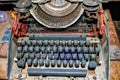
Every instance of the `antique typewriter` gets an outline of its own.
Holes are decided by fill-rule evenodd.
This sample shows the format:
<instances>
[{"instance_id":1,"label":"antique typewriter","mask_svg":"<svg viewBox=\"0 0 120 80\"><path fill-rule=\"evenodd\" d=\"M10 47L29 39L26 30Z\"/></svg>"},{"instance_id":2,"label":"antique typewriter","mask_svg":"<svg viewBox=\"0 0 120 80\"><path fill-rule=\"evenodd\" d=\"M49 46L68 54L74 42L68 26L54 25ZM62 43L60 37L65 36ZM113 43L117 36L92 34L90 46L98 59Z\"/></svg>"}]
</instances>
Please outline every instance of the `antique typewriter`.
<instances>
[{"instance_id":1,"label":"antique typewriter","mask_svg":"<svg viewBox=\"0 0 120 80\"><path fill-rule=\"evenodd\" d=\"M8 66L8 79L13 80L109 80L109 43L108 36L109 38L107 22L108 18L105 13L102 6L102 1L100 0L20 0L15 3L14 13L12 14L14 22L12 27L11 28L12 32L11 34L11 38L9 43Z\"/></svg>"}]
</instances>

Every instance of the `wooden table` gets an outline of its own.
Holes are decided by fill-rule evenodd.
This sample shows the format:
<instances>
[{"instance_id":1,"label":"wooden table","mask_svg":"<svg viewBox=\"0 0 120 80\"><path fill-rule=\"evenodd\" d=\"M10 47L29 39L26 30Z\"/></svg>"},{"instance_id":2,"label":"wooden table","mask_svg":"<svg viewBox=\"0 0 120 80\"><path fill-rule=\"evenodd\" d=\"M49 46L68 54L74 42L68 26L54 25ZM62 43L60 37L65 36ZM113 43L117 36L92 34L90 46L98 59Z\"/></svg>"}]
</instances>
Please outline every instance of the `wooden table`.
<instances>
[{"instance_id":1,"label":"wooden table","mask_svg":"<svg viewBox=\"0 0 120 80\"><path fill-rule=\"evenodd\" d=\"M2 79L6 79L6 72L7 60L6 56L8 44L6 42L5 44L1 45L3 44L0 44L0 56L2 56L2 58L0 58L0 80ZM113 46L119 47L119 41L118 37L116 33L116 31L112 20L111 15L109 10L106 10L108 14L109 18L109 24L108 22L109 27L110 41L110 45ZM119 78L120 74L120 61L111 61L110 64L111 62L110 66L111 64L111 70L110 71L111 75L110 78L111 76L110 80L120 80L120 76ZM8 16L8 18L7 22L3 23L0 23L0 36L1 34L0 38L1 40L3 33L4 35L5 30L10 27L12 22L10 21L12 20L10 16ZM10 12L6 12L9 14L10 14Z\"/></svg>"},{"instance_id":2,"label":"wooden table","mask_svg":"<svg viewBox=\"0 0 120 80\"><path fill-rule=\"evenodd\" d=\"M111 49L109 50L115 50L113 49L112 49L114 45L115 48L119 48L120 43L117 35L113 21L109 10L106 10L109 17L109 24L108 22L109 28L110 39L110 43ZM120 61L110 61L110 80L120 80L120 76L119 78L120 74ZM109 51L112 52L114 51Z\"/></svg>"},{"instance_id":3,"label":"wooden table","mask_svg":"<svg viewBox=\"0 0 120 80\"><path fill-rule=\"evenodd\" d=\"M7 55L8 43L4 43L6 44L0 44L0 80L2 79L6 79L6 78L7 66L6 68L7 64ZM11 22L12 23L13 23L12 19L10 15L11 12L9 11L5 12L9 15L6 17L8 17L6 22L0 23L0 40L1 40L6 30L12 26Z\"/></svg>"}]
</instances>

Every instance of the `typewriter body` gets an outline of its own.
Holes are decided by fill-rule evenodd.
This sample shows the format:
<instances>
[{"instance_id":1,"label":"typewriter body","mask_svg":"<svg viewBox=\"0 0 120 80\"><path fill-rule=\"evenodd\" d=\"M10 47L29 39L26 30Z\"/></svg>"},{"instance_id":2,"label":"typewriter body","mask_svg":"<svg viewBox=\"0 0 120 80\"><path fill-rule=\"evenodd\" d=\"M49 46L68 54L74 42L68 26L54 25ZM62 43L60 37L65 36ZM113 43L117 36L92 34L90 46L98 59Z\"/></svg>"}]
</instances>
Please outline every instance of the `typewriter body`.
<instances>
[{"instance_id":1,"label":"typewriter body","mask_svg":"<svg viewBox=\"0 0 120 80\"><path fill-rule=\"evenodd\" d=\"M16 2L16 7L14 8L15 12L12 14L14 21L12 28L11 38L10 41L9 45L8 64L8 71L7 75L10 80L65 80L109 80L109 42L108 37L109 37L108 33L107 18L104 11L102 7L102 2L98 0L20 0Z\"/></svg>"}]
</instances>

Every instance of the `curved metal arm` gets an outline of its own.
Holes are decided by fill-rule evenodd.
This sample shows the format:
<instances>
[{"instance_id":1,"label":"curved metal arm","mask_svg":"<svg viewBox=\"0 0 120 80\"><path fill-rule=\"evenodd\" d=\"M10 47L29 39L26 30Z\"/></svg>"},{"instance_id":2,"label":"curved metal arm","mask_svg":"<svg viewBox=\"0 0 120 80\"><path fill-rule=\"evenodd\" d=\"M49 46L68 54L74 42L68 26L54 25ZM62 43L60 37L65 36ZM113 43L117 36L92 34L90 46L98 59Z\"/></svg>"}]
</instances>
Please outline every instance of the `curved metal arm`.
<instances>
[{"instance_id":1,"label":"curved metal arm","mask_svg":"<svg viewBox=\"0 0 120 80\"><path fill-rule=\"evenodd\" d=\"M34 3L42 3L40 4L50 2L52 0L30 0ZM83 2L83 0L67 0L65 1L74 2Z\"/></svg>"},{"instance_id":2,"label":"curved metal arm","mask_svg":"<svg viewBox=\"0 0 120 80\"><path fill-rule=\"evenodd\" d=\"M52 0L30 0L34 3L42 3L40 4L46 3Z\"/></svg>"},{"instance_id":3,"label":"curved metal arm","mask_svg":"<svg viewBox=\"0 0 120 80\"><path fill-rule=\"evenodd\" d=\"M83 0L67 0L65 1L76 2L83 2Z\"/></svg>"}]
</instances>

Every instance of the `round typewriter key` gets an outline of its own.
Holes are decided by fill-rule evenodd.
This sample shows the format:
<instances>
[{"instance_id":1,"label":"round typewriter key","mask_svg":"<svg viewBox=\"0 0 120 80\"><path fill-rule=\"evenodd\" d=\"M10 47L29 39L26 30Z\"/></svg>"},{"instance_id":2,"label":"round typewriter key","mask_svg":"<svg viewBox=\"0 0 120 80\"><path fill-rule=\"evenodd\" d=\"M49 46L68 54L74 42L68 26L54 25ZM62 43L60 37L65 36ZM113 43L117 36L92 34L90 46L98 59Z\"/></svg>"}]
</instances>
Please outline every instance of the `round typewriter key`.
<instances>
[{"instance_id":1,"label":"round typewriter key","mask_svg":"<svg viewBox=\"0 0 120 80\"><path fill-rule=\"evenodd\" d=\"M18 54L20 52L22 52L22 47L19 46L17 49Z\"/></svg>"},{"instance_id":2,"label":"round typewriter key","mask_svg":"<svg viewBox=\"0 0 120 80\"><path fill-rule=\"evenodd\" d=\"M55 63L56 65L55 60L51 60L51 66L54 67L55 67Z\"/></svg>"},{"instance_id":3,"label":"round typewriter key","mask_svg":"<svg viewBox=\"0 0 120 80\"><path fill-rule=\"evenodd\" d=\"M34 59L35 57L34 53L29 53L29 55L30 59Z\"/></svg>"},{"instance_id":4,"label":"round typewriter key","mask_svg":"<svg viewBox=\"0 0 120 80\"><path fill-rule=\"evenodd\" d=\"M75 62L75 67L78 68L80 64L80 62L81 61L77 60Z\"/></svg>"},{"instance_id":5,"label":"round typewriter key","mask_svg":"<svg viewBox=\"0 0 120 80\"><path fill-rule=\"evenodd\" d=\"M68 40L68 46L71 46L72 44L72 40Z\"/></svg>"},{"instance_id":6,"label":"round typewriter key","mask_svg":"<svg viewBox=\"0 0 120 80\"><path fill-rule=\"evenodd\" d=\"M48 46L46 45L48 45L48 40L44 40L44 45Z\"/></svg>"},{"instance_id":7,"label":"round typewriter key","mask_svg":"<svg viewBox=\"0 0 120 80\"><path fill-rule=\"evenodd\" d=\"M50 63L50 60L45 60L45 66L48 67L49 67Z\"/></svg>"},{"instance_id":8,"label":"round typewriter key","mask_svg":"<svg viewBox=\"0 0 120 80\"><path fill-rule=\"evenodd\" d=\"M32 44L30 40L27 40L26 42L28 46L32 46L30 45Z\"/></svg>"},{"instance_id":9,"label":"round typewriter key","mask_svg":"<svg viewBox=\"0 0 120 80\"><path fill-rule=\"evenodd\" d=\"M77 46L78 44L78 40L74 40L73 43L74 41L74 46Z\"/></svg>"},{"instance_id":10,"label":"round typewriter key","mask_svg":"<svg viewBox=\"0 0 120 80\"><path fill-rule=\"evenodd\" d=\"M35 56L38 60L39 59L41 58L41 54L40 53L36 53Z\"/></svg>"},{"instance_id":11,"label":"round typewriter key","mask_svg":"<svg viewBox=\"0 0 120 80\"><path fill-rule=\"evenodd\" d=\"M44 65L44 61L43 60L39 60L39 66L43 66Z\"/></svg>"},{"instance_id":12,"label":"round typewriter key","mask_svg":"<svg viewBox=\"0 0 120 80\"><path fill-rule=\"evenodd\" d=\"M62 40L62 45L65 46L66 44L66 40Z\"/></svg>"},{"instance_id":13,"label":"round typewriter key","mask_svg":"<svg viewBox=\"0 0 120 80\"><path fill-rule=\"evenodd\" d=\"M59 47L59 52L63 52L63 47Z\"/></svg>"},{"instance_id":14,"label":"round typewriter key","mask_svg":"<svg viewBox=\"0 0 120 80\"><path fill-rule=\"evenodd\" d=\"M27 60L29 58L29 54L28 53L24 53L24 58Z\"/></svg>"},{"instance_id":15,"label":"round typewriter key","mask_svg":"<svg viewBox=\"0 0 120 80\"><path fill-rule=\"evenodd\" d=\"M36 42L37 44L36 40L33 40L32 43L33 46L36 46Z\"/></svg>"},{"instance_id":16,"label":"round typewriter key","mask_svg":"<svg viewBox=\"0 0 120 80\"><path fill-rule=\"evenodd\" d=\"M84 41L82 40L80 40L80 44L79 42L80 46L82 46L84 45Z\"/></svg>"},{"instance_id":17,"label":"round typewriter key","mask_svg":"<svg viewBox=\"0 0 120 80\"><path fill-rule=\"evenodd\" d=\"M37 45L34 49L36 53L39 53L40 51L40 49Z\"/></svg>"},{"instance_id":18,"label":"round typewriter key","mask_svg":"<svg viewBox=\"0 0 120 80\"><path fill-rule=\"evenodd\" d=\"M79 53L78 56L79 60L82 60L84 58L83 54Z\"/></svg>"},{"instance_id":19,"label":"round typewriter key","mask_svg":"<svg viewBox=\"0 0 120 80\"><path fill-rule=\"evenodd\" d=\"M63 67L67 67L67 62L68 64L67 60L63 60Z\"/></svg>"},{"instance_id":20,"label":"round typewriter key","mask_svg":"<svg viewBox=\"0 0 120 80\"><path fill-rule=\"evenodd\" d=\"M71 54L66 54L66 58L68 61L71 57Z\"/></svg>"},{"instance_id":21,"label":"round typewriter key","mask_svg":"<svg viewBox=\"0 0 120 80\"><path fill-rule=\"evenodd\" d=\"M45 49L47 49L47 52L51 52L51 47L49 46Z\"/></svg>"},{"instance_id":22,"label":"round typewriter key","mask_svg":"<svg viewBox=\"0 0 120 80\"><path fill-rule=\"evenodd\" d=\"M96 56L96 54L91 54L91 60L95 60Z\"/></svg>"},{"instance_id":23,"label":"round typewriter key","mask_svg":"<svg viewBox=\"0 0 120 80\"><path fill-rule=\"evenodd\" d=\"M21 41L21 45L24 46L26 45L26 41L22 39Z\"/></svg>"},{"instance_id":24,"label":"round typewriter key","mask_svg":"<svg viewBox=\"0 0 120 80\"><path fill-rule=\"evenodd\" d=\"M90 61L88 65L88 69L89 69L92 70L90 69L94 70L96 68L97 64L95 61Z\"/></svg>"},{"instance_id":25,"label":"round typewriter key","mask_svg":"<svg viewBox=\"0 0 120 80\"><path fill-rule=\"evenodd\" d=\"M26 46L23 47L23 52L26 53L28 52L28 47Z\"/></svg>"},{"instance_id":26,"label":"round typewriter key","mask_svg":"<svg viewBox=\"0 0 120 80\"><path fill-rule=\"evenodd\" d=\"M85 60L88 60L89 58L89 54L84 54L85 58Z\"/></svg>"},{"instance_id":27,"label":"round typewriter key","mask_svg":"<svg viewBox=\"0 0 120 80\"><path fill-rule=\"evenodd\" d=\"M62 60L58 60L57 63L57 67L61 67L62 62L60 61Z\"/></svg>"},{"instance_id":28,"label":"round typewriter key","mask_svg":"<svg viewBox=\"0 0 120 80\"><path fill-rule=\"evenodd\" d=\"M70 68L73 67L73 63L74 64L73 60L69 60L69 66Z\"/></svg>"},{"instance_id":29,"label":"round typewriter key","mask_svg":"<svg viewBox=\"0 0 120 80\"><path fill-rule=\"evenodd\" d=\"M32 64L33 64L34 67L37 67L38 63L37 59L34 59Z\"/></svg>"},{"instance_id":30,"label":"round typewriter key","mask_svg":"<svg viewBox=\"0 0 120 80\"><path fill-rule=\"evenodd\" d=\"M30 53L32 53L34 51L33 46L31 46L28 48Z\"/></svg>"},{"instance_id":31,"label":"round typewriter key","mask_svg":"<svg viewBox=\"0 0 120 80\"><path fill-rule=\"evenodd\" d=\"M17 66L20 68L24 69L25 67L25 61L21 59L22 60L18 60L17 62Z\"/></svg>"},{"instance_id":32,"label":"round typewriter key","mask_svg":"<svg viewBox=\"0 0 120 80\"><path fill-rule=\"evenodd\" d=\"M59 46L60 45L60 41L58 40L56 40L56 45Z\"/></svg>"},{"instance_id":33,"label":"round typewriter key","mask_svg":"<svg viewBox=\"0 0 120 80\"><path fill-rule=\"evenodd\" d=\"M54 41L52 40L50 40L50 45L53 46L54 45Z\"/></svg>"},{"instance_id":34,"label":"round typewriter key","mask_svg":"<svg viewBox=\"0 0 120 80\"><path fill-rule=\"evenodd\" d=\"M66 53L69 52L69 49L66 45L65 50Z\"/></svg>"},{"instance_id":35,"label":"round typewriter key","mask_svg":"<svg viewBox=\"0 0 120 80\"><path fill-rule=\"evenodd\" d=\"M75 47L71 47L71 52L74 53L75 51Z\"/></svg>"},{"instance_id":36,"label":"round typewriter key","mask_svg":"<svg viewBox=\"0 0 120 80\"><path fill-rule=\"evenodd\" d=\"M56 53L54 55L54 59L58 59L59 55L60 54Z\"/></svg>"},{"instance_id":37,"label":"round typewriter key","mask_svg":"<svg viewBox=\"0 0 120 80\"><path fill-rule=\"evenodd\" d=\"M63 53L60 54L60 59L62 59L63 61L65 54Z\"/></svg>"},{"instance_id":38,"label":"round typewriter key","mask_svg":"<svg viewBox=\"0 0 120 80\"><path fill-rule=\"evenodd\" d=\"M21 53L17 53L17 57L18 61L20 59L22 59L23 54Z\"/></svg>"},{"instance_id":39,"label":"round typewriter key","mask_svg":"<svg viewBox=\"0 0 120 80\"><path fill-rule=\"evenodd\" d=\"M75 53L73 54L72 55L72 59L75 60L77 59L77 54Z\"/></svg>"},{"instance_id":40,"label":"round typewriter key","mask_svg":"<svg viewBox=\"0 0 120 80\"><path fill-rule=\"evenodd\" d=\"M81 66L83 69L86 65L86 60L82 59Z\"/></svg>"},{"instance_id":41,"label":"round typewriter key","mask_svg":"<svg viewBox=\"0 0 120 80\"><path fill-rule=\"evenodd\" d=\"M90 40L86 40L86 46L90 46Z\"/></svg>"},{"instance_id":42,"label":"round typewriter key","mask_svg":"<svg viewBox=\"0 0 120 80\"><path fill-rule=\"evenodd\" d=\"M55 46L54 45L53 49L52 49L54 53L57 52L57 47Z\"/></svg>"},{"instance_id":43,"label":"round typewriter key","mask_svg":"<svg viewBox=\"0 0 120 80\"><path fill-rule=\"evenodd\" d=\"M27 64L30 68L32 65L32 59L28 59L27 62Z\"/></svg>"}]
</instances>

